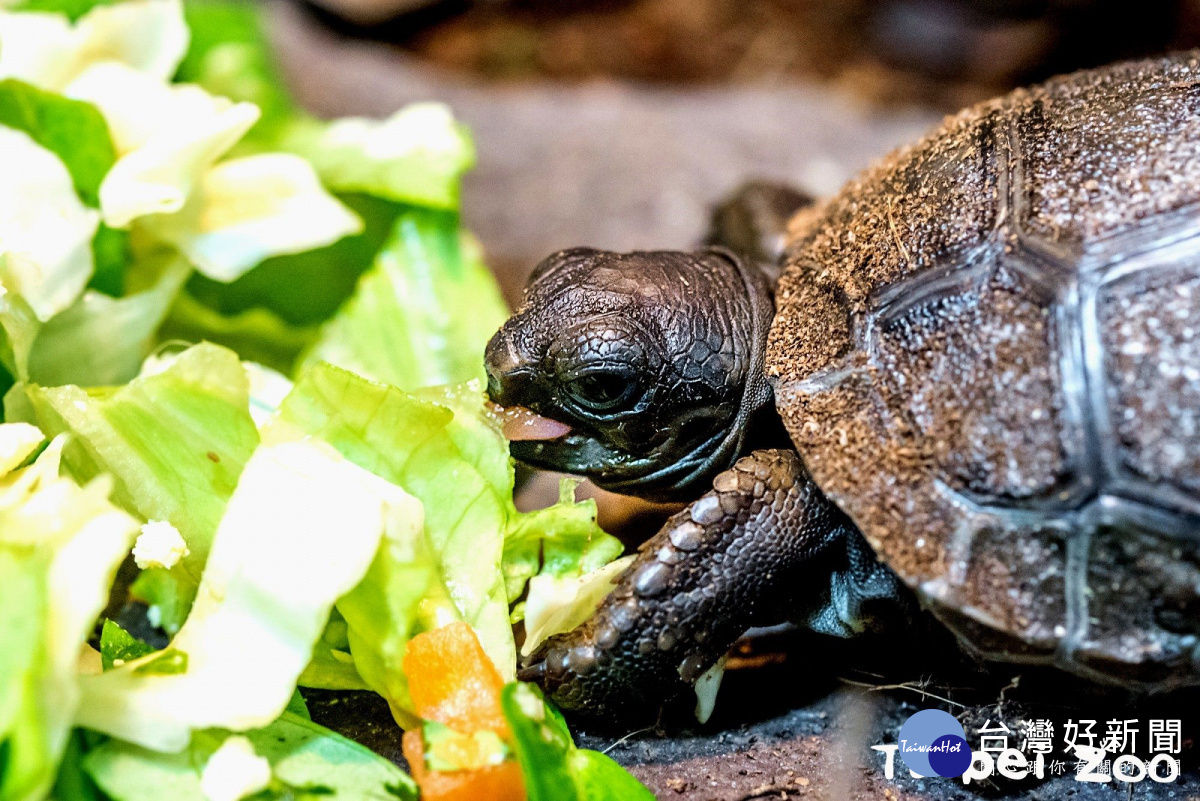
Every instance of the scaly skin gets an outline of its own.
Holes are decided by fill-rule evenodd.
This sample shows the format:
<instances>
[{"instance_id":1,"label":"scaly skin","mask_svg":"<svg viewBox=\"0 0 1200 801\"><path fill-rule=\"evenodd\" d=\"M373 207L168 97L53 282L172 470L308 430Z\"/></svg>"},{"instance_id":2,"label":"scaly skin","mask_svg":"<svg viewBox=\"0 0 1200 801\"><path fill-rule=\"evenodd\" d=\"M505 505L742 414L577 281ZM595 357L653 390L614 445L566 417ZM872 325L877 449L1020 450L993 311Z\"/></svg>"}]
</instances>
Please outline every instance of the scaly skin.
<instances>
[{"instance_id":1,"label":"scaly skin","mask_svg":"<svg viewBox=\"0 0 1200 801\"><path fill-rule=\"evenodd\" d=\"M544 675L543 685L561 707L599 713L649 706L652 710L712 665L747 627L777 620L815 557L846 531L846 519L819 495L793 452L756 451L716 477L714 488L672 519L641 547L637 559L591 619L575 631L551 639L542 651L544 669L523 675Z\"/></svg>"},{"instance_id":2,"label":"scaly skin","mask_svg":"<svg viewBox=\"0 0 1200 801\"><path fill-rule=\"evenodd\" d=\"M773 271L762 262L778 236L754 236L758 221L787 219L780 206L805 201L801 195L753 186L738 197L755 201L745 214L727 208L714 236L757 244L747 263L724 247L695 252L642 252L619 254L587 249L566 250L548 258L533 272L522 306L489 343L486 359L491 399L502 405L522 406L571 426L571 433L553 441L513 442L512 455L535 466L583 474L609 490L659 499L695 500L641 548L638 557L591 620L543 645L521 677L539 680L562 708L621 718L656 714L664 700L686 689L749 627L791 620L818 632L846 638L879 628L890 611L909 617L913 601L893 573L879 563L850 520L817 489L794 450L772 449L791 444L781 427L763 371L766 338L773 313Z\"/></svg>"}]
</instances>

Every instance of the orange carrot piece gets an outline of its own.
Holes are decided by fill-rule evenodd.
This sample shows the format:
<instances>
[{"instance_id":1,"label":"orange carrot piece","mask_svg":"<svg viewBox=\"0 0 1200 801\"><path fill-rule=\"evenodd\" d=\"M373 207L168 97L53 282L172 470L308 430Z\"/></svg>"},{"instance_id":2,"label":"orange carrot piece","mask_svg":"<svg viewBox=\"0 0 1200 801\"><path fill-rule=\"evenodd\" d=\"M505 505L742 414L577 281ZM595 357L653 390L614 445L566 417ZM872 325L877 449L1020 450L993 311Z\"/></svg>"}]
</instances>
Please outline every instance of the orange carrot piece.
<instances>
[{"instance_id":1,"label":"orange carrot piece","mask_svg":"<svg viewBox=\"0 0 1200 801\"><path fill-rule=\"evenodd\" d=\"M500 696L504 681L480 644L474 631L467 623L458 622L416 636L408 643L403 662L403 669L408 678L410 693L417 715L426 720L436 721L464 733L487 729L508 740L511 735L501 708Z\"/></svg>"},{"instance_id":2,"label":"orange carrot piece","mask_svg":"<svg viewBox=\"0 0 1200 801\"><path fill-rule=\"evenodd\" d=\"M402 739L402 750L409 764L412 775L420 788L422 801L526 801L526 796L521 769L518 763L510 760L502 764L469 771L444 772L430 771L425 766L424 745L421 731L404 732Z\"/></svg>"}]
</instances>

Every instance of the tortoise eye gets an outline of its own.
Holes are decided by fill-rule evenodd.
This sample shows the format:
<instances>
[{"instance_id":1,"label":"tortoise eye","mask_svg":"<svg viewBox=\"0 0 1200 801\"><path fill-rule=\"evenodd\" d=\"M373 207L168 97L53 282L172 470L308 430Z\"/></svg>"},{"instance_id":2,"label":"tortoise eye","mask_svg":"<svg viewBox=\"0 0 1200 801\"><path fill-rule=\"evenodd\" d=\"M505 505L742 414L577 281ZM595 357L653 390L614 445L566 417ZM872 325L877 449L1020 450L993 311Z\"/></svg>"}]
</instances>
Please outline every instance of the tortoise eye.
<instances>
[{"instance_id":1,"label":"tortoise eye","mask_svg":"<svg viewBox=\"0 0 1200 801\"><path fill-rule=\"evenodd\" d=\"M637 384L631 377L623 373L606 371L592 371L579 376L568 382L567 389L573 399L586 408L596 411L606 411L615 409L626 403L636 392Z\"/></svg>"}]
</instances>

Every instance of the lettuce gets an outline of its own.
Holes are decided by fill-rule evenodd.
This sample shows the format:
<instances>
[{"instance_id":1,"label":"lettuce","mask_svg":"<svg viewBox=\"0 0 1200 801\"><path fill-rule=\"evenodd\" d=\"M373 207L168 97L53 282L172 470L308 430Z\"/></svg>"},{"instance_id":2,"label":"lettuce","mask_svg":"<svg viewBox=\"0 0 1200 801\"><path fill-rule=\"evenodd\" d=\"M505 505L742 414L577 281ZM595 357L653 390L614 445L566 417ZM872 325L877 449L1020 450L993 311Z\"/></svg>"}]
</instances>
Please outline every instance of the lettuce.
<instances>
[{"instance_id":1,"label":"lettuce","mask_svg":"<svg viewBox=\"0 0 1200 801\"><path fill-rule=\"evenodd\" d=\"M86 69L98 62L121 64L159 81L166 81L177 67L187 48L188 31L183 21L181 0L128 0L114 4L92 3L88 8L89 0L33 0L17 10L27 13L0 12L0 78L16 78L52 91L62 91Z\"/></svg>"},{"instance_id":2,"label":"lettuce","mask_svg":"<svg viewBox=\"0 0 1200 801\"><path fill-rule=\"evenodd\" d=\"M28 83L11 78L0 81L0 125L27 133L37 144L58 156L70 174L76 191L83 202L94 209L99 206L99 188L104 176L116 161L116 154L104 118L94 106L40 89Z\"/></svg>"},{"instance_id":3,"label":"lettuce","mask_svg":"<svg viewBox=\"0 0 1200 801\"><path fill-rule=\"evenodd\" d=\"M521 654L527 656L533 653L541 643L554 634L570 631L587 620L614 587L614 582L635 558L631 555L616 560L577 577L560 577L548 572L535 575L530 579L528 596L524 608L526 635Z\"/></svg>"},{"instance_id":4,"label":"lettuce","mask_svg":"<svg viewBox=\"0 0 1200 801\"><path fill-rule=\"evenodd\" d=\"M190 197L175 214L151 216L141 226L162 241L176 246L202 274L220 281L233 281L266 259L277 255L298 253L322 247L362 231L363 222L322 187L309 163L290 154L270 153L227 160L212 167L202 177Z\"/></svg>"},{"instance_id":5,"label":"lettuce","mask_svg":"<svg viewBox=\"0 0 1200 801\"><path fill-rule=\"evenodd\" d=\"M331 444L349 460L404 488L423 502L426 514L424 531L405 532L404 538L390 537L362 583L337 605L348 626L350 650L362 679L388 700L398 721L406 727L414 723L401 664L407 641L417 633L458 618L471 624L502 675L512 678L516 654L510 627L509 606L531 575L576 576L600 567L621 553L621 544L596 526L594 502L575 503L566 495L557 507L521 515L512 504L513 474L506 442L493 421L484 414L478 385L426 390L415 396L326 364L317 364L301 376L280 409L280 419Z\"/></svg>"},{"instance_id":6,"label":"lettuce","mask_svg":"<svg viewBox=\"0 0 1200 801\"><path fill-rule=\"evenodd\" d=\"M198 84L211 93L239 101L252 102L262 110L262 116L238 148L254 152L272 149L282 133L300 114L280 78L258 16L258 7L244 0L191 0L185 4L184 13L191 36L188 50L175 76L177 81Z\"/></svg>"},{"instance_id":7,"label":"lettuce","mask_svg":"<svg viewBox=\"0 0 1200 801\"><path fill-rule=\"evenodd\" d=\"M17 294L38 321L44 322L72 304L87 284L93 272L92 240L99 226L99 213L85 206L76 193L72 177L61 160L23 131L0 126L0 174L5 178L0 184L0 274L5 290L5 306L8 293ZM21 357L15 347L13 361L19 373Z\"/></svg>"},{"instance_id":8,"label":"lettuce","mask_svg":"<svg viewBox=\"0 0 1200 801\"><path fill-rule=\"evenodd\" d=\"M34 337L28 358L26 380L46 386L73 384L84 386L110 386L127 382L136 376L142 363L153 347L157 332L191 269L173 253L163 252L133 265L130 274L130 292L121 298L88 288L75 303L41 327Z\"/></svg>"},{"instance_id":9,"label":"lettuce","mask_svg":"<svg viewBox=\"0 0 1200 801\"><path fill-rule=\"evenodd\" d=\"M579 480L565 477L560 481L560 499L557 505L513 517L505 542L504 569L509 597L512 601L520 596L528 580L540 574L560 579L576 578L599 569L621 555L623 547L619 540L605 533L596 522L597 508L594 500L574 501L574 492Z\"/></svg>"},{"instance_id":10,"label":"lettuce","mask_svg":"<svg viewBox=\"0 0 1200 801\"><path fill-rule=\"evenodd\" d=\"M293 126L280 147L304 157L312 163L327 186L336 191L365 193L407 204L453 211L458 209L461 176L474 165L475 156L473 143L465 127L455 121L447 106L436 103L420 103L407 106L385 120L345 118L328 123L304 121Z\"/></svg>"},{"instance_id":11,"label":"lettuce","mask_svg":"<svg viewBox=\"0 0 1200 801\"><path fill-rule=\"evenodd\" d=\"M653 794L609 757L598 752L576 748L563 719L544 699L540 691L533 684L513 683L503 688L501 700L503 711L512 732L516 753L524 775L528 801L653 801Z\"/></svg>"},{"instance_id":12,"label":"lettuce","mask_svg":"<svg viewBox=\"0 0 1200 801\"><path fill-rule=\"evenodd\" d=\"M81 680L84 701L76 718L80 725L156 751L176 752L186 748L194 731L212 728L245 731L269 724L284 711L336 600L357 585L378 549L383 532L420 528L420 505L402 491L343 460L328 446L312 440L262 444L246 465L217 532L192 611L168 649ZM182 654L183 669L149 669L170 653Z\"/></svg>"},{"instance_id":13,"label":"lettuce","mask_svg":"<svg viewBox=\"0 0 1200 801\"><path fill-rule=\"evenodd\" d=\"M374 563L366 581L338 606L349 627L351 652L365 680L402 713L409 704L400 666L406 641L415 633L420 611L429 623L461 619L472 625L500 673L511 677L515 669L515 648L508 619L508 604L500 568L505 524L511 499L498 491L456 445L451 433L456 416L449 408L415 398L393 387L375 383L329 365L318 364L302 375L280 409L280 419L332 445L350 461L405 489L425 505L424 531L399 538L389 534L386 553Z\"/></svg>"},{"instance_id":14,"label":"lettuce","mask_svg":"<svg viewBox=\"0 0 1200 801\"><path fill-rule=\"evenodd\" d=\"M234 350L244 359L261 364L289 375L298 355L315 341L317 330L313 327L293 326L268 309L259 307L226 316L196 300L189 292L182 292L178 296L158 334L165 341L175 340L189 342L209 341Z\"/></svg>"},{"instance_id":15,"label":"lettuce","mask_svg":"<svg viewBox=\"0 0 1200 801\"><path fill-rule=\"evenodd\" d=\"M78 656L95 620L106 603L113 578L137 531L137 522L107 501L112 482L101 477L82 487L58 475L63 439L54 440L32 465L0 478L0 801L41 799L52 785L80 698L76 675ZM0 437L10 443L10 462L24 450L27 456L39 444L24 427L15 428L0 425Z\"/></svg>"},{"instance_id":16,"label":"lettuce","mask_svg":"<svg viewBox=\"0 0 1200 801\"><path fill-rule=\"evenodd\" d=\"M316 797L347 801L417 801L418 792L410 777L404 771L367 749L296 714L285 713L270 725L245 734L257 754L269 761L273 778L265 793L254 798L279 799ZM227 739L220 732L202 732L195 735L184 752L166 755L113 739L88 753L82 764L87 773L112 801L208 801L201 790L201 778L210 758Z\"/></svg>"},{"instance_id":17,"label":"lettuce","mask_svg":"<svg viewBox=\"0 0 1200 801\"><path fill-rule=\"evenodd\" d=\"M359 276L370 267L377 253L388 237L399 210L396 204L367 195L337 194L338 198L363 221L363 230L360 234L348 236L328 246L298 254L274 257L265 261L235 281L226 283L198 275L189 282L188 291L195 300L224 315L236 315L259 309L267 310L291 326L309 326L328 319L353 292Z\"/></svg>"},{"instance_id":18,"label":"lettuce","mask_svg":"<svg viewBox=\"0 0 1200 801\"><path fill-rule=\"evenodd\" d=\"M116 478L115 499L147 520L167 520L181 532L191 553L169 574L183 593L178 612L186 611L188 591L198 584L214 535L244 465L259 442L258 432L249 412L249 389L246 373L235 354L218 346L202 344L185 351L162 373L144 376L119 389L87 392L75 385L47 388L32 384L25 390L40 428L50 433L68 432L74 435L64 457L74 475L82 481L107 472ZM178 628L179 618L162 620L168 632Z\"/></svg>"},{"instance_id":19,"label":"lettuce","mask_svg":"<svg viewBox=\"0 0 1200 801\"><path fill-rule=\"evenodd\" d=\"M410 207L395 220L391 236L376 258L372 267L360 279L353 296L322 331L317 343L303 359L304 364L325 361L406 390L483 378L482 352L488 340L508 314L492 276L480 260L477 247L460 233L457 214Z\"/></svg>"}]
</instances>

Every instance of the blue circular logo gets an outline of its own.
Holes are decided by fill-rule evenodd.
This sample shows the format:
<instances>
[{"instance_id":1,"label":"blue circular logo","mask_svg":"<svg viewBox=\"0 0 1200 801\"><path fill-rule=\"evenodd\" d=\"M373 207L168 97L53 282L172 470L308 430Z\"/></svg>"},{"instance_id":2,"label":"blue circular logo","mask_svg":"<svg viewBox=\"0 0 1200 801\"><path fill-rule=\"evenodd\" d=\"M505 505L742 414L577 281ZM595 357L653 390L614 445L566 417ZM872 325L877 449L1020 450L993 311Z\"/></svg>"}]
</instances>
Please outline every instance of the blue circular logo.
<instances>
[{"instance_id":1,"label":"blue circular logo","mask_svg":"<svg viewBox=\"0 0 1200 801\"><path fill-rule=\"evenodd\" d=\"M957 777L962 775L971 764L972 754L966 742L964 729L952 715L941 710L931 709L917 712L902 725L899 736L899 753L909 769L923 776Z\"/></svg>"}]
</instances>

